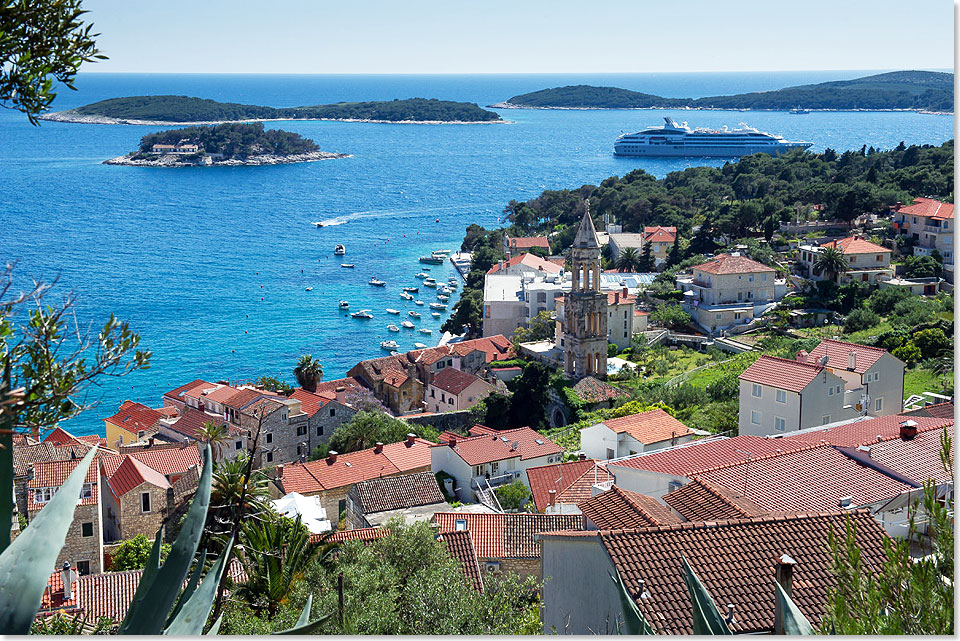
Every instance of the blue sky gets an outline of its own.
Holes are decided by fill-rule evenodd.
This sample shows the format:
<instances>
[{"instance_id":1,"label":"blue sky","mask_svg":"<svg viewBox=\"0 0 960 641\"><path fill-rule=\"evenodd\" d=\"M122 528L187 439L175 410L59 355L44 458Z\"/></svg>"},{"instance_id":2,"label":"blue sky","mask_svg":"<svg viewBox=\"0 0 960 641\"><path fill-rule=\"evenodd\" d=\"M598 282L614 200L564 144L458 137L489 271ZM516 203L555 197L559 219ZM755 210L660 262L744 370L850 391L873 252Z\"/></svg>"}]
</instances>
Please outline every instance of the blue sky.
<instances>
[{"instance_id":1,"label":"blue sky","mask_svg":"<svg viewBox=\"0 0 960 641\"><path fill-rule=\"evenodd\" d=\"M117 72L320 73L517 73L766 71L820 69L932 69L953 67L953 3L948 0L812 0L788 3L781 0L678 0L666 1L628 0L483 2L479 1L285 0L167 0L144 2L125 0L85 0L84 5L101 36L98 41L110 60L84 67L84 71Z\"/></svg>"}]
</instances>

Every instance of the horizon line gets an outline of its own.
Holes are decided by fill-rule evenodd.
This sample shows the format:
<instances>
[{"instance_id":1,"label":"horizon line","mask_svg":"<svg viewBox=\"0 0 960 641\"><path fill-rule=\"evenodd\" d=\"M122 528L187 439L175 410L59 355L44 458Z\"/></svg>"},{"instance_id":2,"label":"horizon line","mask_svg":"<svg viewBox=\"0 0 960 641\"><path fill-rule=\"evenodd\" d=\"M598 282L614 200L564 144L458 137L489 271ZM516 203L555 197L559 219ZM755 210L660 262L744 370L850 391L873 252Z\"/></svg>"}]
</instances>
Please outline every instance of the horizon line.
<instances>
[{"instance_id":1,"label":"horizon line","mask_svg":"<svg viewBox=\"0 0 960 641\"><path fill-rule=\"evenodd\" d=\"M558 71L547 72L527 71L518 72L480 71L458 72L303 72L243 71L112 71L82 70L77 74L104 75L112 74L165 75L257 75L338 76L475 76L490 75L513 76L546 75L639 75L690 74L779 73L796 73L813 72L824 73L869 72L884 73L898 71L922 71L953 74L955 69L948 67L928 67L903 69L876 68L818 69L733 70L719 71Z\"/></svg>"}]
</instances>

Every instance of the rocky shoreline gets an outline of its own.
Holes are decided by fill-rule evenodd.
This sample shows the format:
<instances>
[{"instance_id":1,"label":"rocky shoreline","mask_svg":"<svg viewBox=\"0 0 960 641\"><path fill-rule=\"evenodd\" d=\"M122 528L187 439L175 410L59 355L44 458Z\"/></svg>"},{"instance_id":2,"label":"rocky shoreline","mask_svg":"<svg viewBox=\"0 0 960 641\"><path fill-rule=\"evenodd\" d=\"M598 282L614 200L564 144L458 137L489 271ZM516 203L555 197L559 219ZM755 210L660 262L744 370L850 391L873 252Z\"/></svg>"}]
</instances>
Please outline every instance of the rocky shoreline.
<instances>
[{"instance_id":1,"label":"rocky shoreline","mask_svg":"<svg viewBox=\"0 0 960 641\"><path fill-rule=\"evenodd\" d=\"M461 124L502 124L508 122L503 120L481 121L450 121L402 120L327 118L292 118L203 121L184 121L178 122L170 121L126 119L103 116L79 114L70 110L39 115L40 120L55 122L83 124L118 125L162 126L195 126L234 123L301 121L317 121L340 122L386 124L409 124L432 125Z\"/></svg>"},{"instance_id":2,"label":"rocky shoreline","mask_svg":"<svg viewBox=\"0 0 960 641\"><path fill-rule=\"evenodd\" d=\"M243 160L236 159L218 160L212 160L208 163L200 162L185 162L181 156L170 154L161 155L150 159L139 159L135 160L129 155L114 158L103 161L103 164L148 167L192 167L215 166L249 166L286 164L352 157L351 154L347 154L318 151L301 154L296 154L283 156L269 155L250 156Z\"/></svg>"},{"instance_id":3,"label":"rocky shoreline","mask_svg":"<svg viewBox=\"0 0 960 641\"><path fill-rule=\"evenodd\" d=\"M709 107L661 107L657 106L645 107L576 107L554 106L534 106L518 104L507 102L500 102L488 105L487 108L500 109L556 110L574 110L578 111L593 110L619 110L628 111L651 110L694 111L730 111L741 112L754 111L786 113L790 110L780 109L766 109L758 108L744 109ZM941 112L922 109L811 109L805 110L812 113L817 112L909 112L927 115L953 115L953 112Z\"/></svg>"}]
</instances>

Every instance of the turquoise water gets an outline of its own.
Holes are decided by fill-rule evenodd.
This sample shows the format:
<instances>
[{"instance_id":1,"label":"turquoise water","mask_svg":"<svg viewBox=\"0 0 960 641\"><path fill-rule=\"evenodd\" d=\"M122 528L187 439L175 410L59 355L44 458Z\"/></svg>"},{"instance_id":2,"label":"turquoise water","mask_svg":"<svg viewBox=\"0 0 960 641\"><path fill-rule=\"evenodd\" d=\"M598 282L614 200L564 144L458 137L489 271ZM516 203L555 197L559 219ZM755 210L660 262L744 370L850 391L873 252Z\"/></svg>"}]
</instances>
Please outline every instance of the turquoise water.
<instances>
[{"instance_id":1,"label":"turquoise water","mask_svg":"<svg viewBox=\"0 0 960 641\"><path fill-rule=\"evenodd\" d=\"M265 374L287 378L299 354L310 353L322 360L327 378L341 376L359 360L383 354L379 341L395 338L405 350L416 341L435 344L442 321L398 297L401 286L417 285L418 256L438 248L457 250L467 224L495 225L508 200L532 198L544 189L576 187L641 168L658 176L696 164L720 165L717 160L615 158L610 150L617 134L660 122L668 115L697 126L736 126L739 121L793 139L812 140L815 149L893 148L898 142L938 144L953 137L953 117L898 113L817 113L801 116L769 112L623 111L501 111L511 125L426 125L290 122L273 125L313 138L324 150L354 154L351 158L282 166L167 169L105 166L100 161L133 150L140 136L158 128L47 123L35 128L16 112L0 112L0 257L18 260L19 279L60 276L59 292L77 292L79 321L100 323L112 312L138 330L154 356L152 369L107 382L93 394L102 406L74 420L68 428L80 434L96 432L126 397L157 405L163 392L194 378L246 380ZM534 89L578 83L606 84L670 96L716 95L859 76L864 72L770 74L659 74L600 76L273 76L81 75L78 92L64 92L55 103L57 110L123 95L173 93L276 106L423 96L490 104ZM386 307L419 310L434 336L388 332L385 325L403 320L383 312ZM374 320L349 319L336 308L339 299L373 310ZM431 270L441 282L454 272L448 264ZM344 223L316 230L312 221L336 220ZM366 284L374 274L389 283L385 289ZM331 254L336 242L347 245L345 258ZM436 292L421 287L420 298L431 303ZM356 263L354 271L340 268L340 262Z\"/></svg>"}]
</instances>

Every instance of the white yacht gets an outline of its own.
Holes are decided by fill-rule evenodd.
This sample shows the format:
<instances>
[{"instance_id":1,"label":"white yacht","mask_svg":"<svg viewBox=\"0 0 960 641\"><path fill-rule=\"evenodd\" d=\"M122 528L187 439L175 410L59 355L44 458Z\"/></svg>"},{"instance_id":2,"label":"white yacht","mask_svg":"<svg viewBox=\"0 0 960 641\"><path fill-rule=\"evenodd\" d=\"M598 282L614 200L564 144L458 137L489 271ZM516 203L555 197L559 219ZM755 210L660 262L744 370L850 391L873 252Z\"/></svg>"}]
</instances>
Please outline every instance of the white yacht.
<instances>
[{"instance_id":1,"label":"white yacht","mask_svg":"<svg viewBox=\"0 0 960 641\"><path fill-rule=\"evenodd\" d=\"M792 142L784 140L782 136L766 133L745 125L738 129L729 129L725 126L720 130L704 128L691 129L686 123L679 124L670 117L664 117L665 125L661 127L651 127L637 133L623 134L616 139L614 146L614 154L620 156L722 157L738 157L761 152L776 155L792 149L808 149L813 143L808 142Z\"/></svg>"},{"instance_id":2,"label":"white yacht","mask_svg":"<svg viewBox=\"0 0 960 641\"><path fill-rule=\"evenodd\" d=\"M387 340L380 343L381 348L387 351L395 351L398 349L398 345L396 341L392 340Z\"/></svg>"},{"instance_id":3,"label":"white yacht","mask_svg":"<svg viewBox=\"0 0 960 641\"><path fill-rule=\"evenodd\" d=\"M337 244L334 249L334 254L337 255L345 255L345 246L341 244Z\"/></svg>"}]
</instances>

